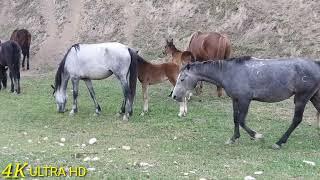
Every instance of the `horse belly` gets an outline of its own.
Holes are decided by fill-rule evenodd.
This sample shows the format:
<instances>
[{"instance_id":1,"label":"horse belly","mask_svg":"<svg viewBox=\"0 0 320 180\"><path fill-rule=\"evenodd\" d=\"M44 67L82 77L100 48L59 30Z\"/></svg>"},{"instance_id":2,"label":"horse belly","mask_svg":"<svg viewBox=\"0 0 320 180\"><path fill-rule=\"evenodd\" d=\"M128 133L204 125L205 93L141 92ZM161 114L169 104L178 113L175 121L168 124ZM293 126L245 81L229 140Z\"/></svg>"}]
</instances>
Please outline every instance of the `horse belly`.
<instances>
[{"instance_id":1,"label":"horse belly","mask_svg":"<svg viewBox=\"0 0 320 180\"><path fill-rule=\"evenodd\" d=\"M285 87L271 88L273 87L265 87L267 88L260 89L256 89L254 92L253 96L253 100L255 100L263 102L279 102L287 99L291 97L294 93L294 92L289 89Z\"/></svg>"},{"instance_id":2,"label":"horse belly","mask_svg":"<svg viewBox=\"0 0 320 180\"><path fill-rule=\"evenodd\" d=\"M81 78L87 78L93 80L99 80L104 79L112 75L113 74L111 70L107 70L107 69L102 68L100 69L97 70L97 69L94 71L90 71L86 72L81 75Z\"/></svg>"}]
</instances>

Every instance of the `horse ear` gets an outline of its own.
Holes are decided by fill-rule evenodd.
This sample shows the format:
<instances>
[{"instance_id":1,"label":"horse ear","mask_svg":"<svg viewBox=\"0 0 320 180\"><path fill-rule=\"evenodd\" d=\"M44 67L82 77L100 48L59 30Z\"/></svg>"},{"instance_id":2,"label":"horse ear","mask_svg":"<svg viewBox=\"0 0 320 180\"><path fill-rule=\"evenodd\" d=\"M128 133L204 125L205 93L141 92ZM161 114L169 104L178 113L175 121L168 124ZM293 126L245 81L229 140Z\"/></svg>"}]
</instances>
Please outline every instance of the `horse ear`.
<instances>
[{"instance_id":1,"label":"horse ear","mask_svg":"<svg viewBox=\"0 0 320 180\"><path fill-rule=\"evenodd\" d=\"M172 43L173 43L173 38L171 38L169 42Z\"/></svg>"}]
</instances>

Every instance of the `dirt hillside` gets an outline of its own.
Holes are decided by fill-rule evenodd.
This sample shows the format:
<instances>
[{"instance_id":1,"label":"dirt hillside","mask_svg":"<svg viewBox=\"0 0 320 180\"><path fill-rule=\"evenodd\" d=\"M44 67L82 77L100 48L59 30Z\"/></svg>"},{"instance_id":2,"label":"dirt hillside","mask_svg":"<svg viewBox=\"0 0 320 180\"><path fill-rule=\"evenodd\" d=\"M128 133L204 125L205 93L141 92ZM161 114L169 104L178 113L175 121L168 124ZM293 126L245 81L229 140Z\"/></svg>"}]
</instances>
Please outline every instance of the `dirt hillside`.
<instances>
[{"instance_id":1,"label":"dirt hillside","mask_svg":"<svg viewBox=\"0 0 320 180\"><path fill-rule=\"evenodd\" d=\"M144 1L140 0L44 0L7 0L0 2L0 39L5 40L9 39L11 32L16 28L26 28L33 34L32 45L31 66L46 70L55 68L58 64L67 48L71 45L78 42L92 43L110 41L118 41L139 49L147 59L154 60L162 57L162 53L165 38L172 37L179 48L184 49L193 31L218 31L228 34L232 42L233 49L232 56L251 55L259 57L297 56L318 58L320 54L320 0L272 0L268 1L262 0L204 0L200 1L186 0L148 0Z\"/></svg>"}]
</instances>

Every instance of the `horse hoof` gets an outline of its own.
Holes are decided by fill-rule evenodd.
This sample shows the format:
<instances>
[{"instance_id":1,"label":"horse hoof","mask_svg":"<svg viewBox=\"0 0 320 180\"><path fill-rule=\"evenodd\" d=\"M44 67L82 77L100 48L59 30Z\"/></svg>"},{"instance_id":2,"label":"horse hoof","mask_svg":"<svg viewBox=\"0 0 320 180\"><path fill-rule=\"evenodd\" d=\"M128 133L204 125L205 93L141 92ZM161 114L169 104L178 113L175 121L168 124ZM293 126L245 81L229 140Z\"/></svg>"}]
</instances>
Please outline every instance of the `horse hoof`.
<instances>
[{"instance_id":1,"label":"horse hoof","mask_svg":"<svg viewBox=\"0 0 320 180\"><path fill-rule=\"evenodd\" d=\"M238 138L234 140L232 140L231 138L229 139L225 142L226 145L237 144L239 143L239 138Z\"/></svg>"},{"instance_id":2,"label":"horse hoof","mask_svg":"<svg viewBox=\"0 0 320 180\"><path fill-rule=\"evenodd\" d=\"M123 121L126 121L127 123L128 119L129 121L128 116L124 115L123 117Z\"/></svg>"},{"instance_id":3,"label":"horse hoof","mask_svg":"<svg viewBox=\"0 0 320 180\"><path fill-rule=\"evenodd\" d=\"M255 136L250 139L258 141L260 140L264 140L263 134L257 133L254 135Z\"/></svg>"},{"instance_id":4,"label":"horse hoof","mask_svg":"<svg viewBox=\"0 0 320 180\"><path fill-rule=\"evenodd\" d=\"M101 111L100 111L96 109L95 113L96 115L100 115Z\"/></svg>"},{"instance_id":5,"label":"horse hoof","mask_svg":"<svg viewBox=\"0 0 320 180\"><path fill-rule=\"evenodd\" d=\"M69 114L69 116L74 116L75 115L75 111L73 110L71 110Z\"/></svg>"},{"instance_id":6,"label":"horse hoof","mask_svg":"<svg viewBox=\"0 0 320 180\"><path fill-rule=\"evenodd\" d=\"M277 144L273 144L272 147L272 149L277 150L281 149L281 146Z\"/></svg>"},{"instance_id":7,"label":"horse hoof","mask_svg":"<svg viewBox=\"0 0 320 180\"><path fill-rule=\"evenodd\" d=\"M183 114L181 112L180 114L179 112L178 117L181 118Z\"/></svg>"},{"instance_id":8,"label":"horse hoof","mask_svg":"<svg viewBox=\"0 0 320 180\"><path fill-rule=\"evenodd\" d=\"M145 112L141 112L140 115L140 116L144 116L145 114Z\"/></svg>"}]
</instances>

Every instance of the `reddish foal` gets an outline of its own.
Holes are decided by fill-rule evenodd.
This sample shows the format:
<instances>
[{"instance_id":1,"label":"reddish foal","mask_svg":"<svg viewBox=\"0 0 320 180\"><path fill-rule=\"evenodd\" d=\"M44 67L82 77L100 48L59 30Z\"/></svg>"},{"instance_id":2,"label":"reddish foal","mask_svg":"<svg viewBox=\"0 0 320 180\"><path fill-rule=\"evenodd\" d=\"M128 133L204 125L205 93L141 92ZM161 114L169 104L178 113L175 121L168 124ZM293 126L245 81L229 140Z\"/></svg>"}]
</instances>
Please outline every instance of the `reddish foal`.
<instances>
[{"instance_id":1,"label":"reddish foal","mask_svg":"<svg viewBox=\"0 0 320 180\"><path fill-rule=\"evenodd\" d=\"M181 68L184 65L191 62L194 62L194 57L190 51L181 51L177 49L173 43L173 39L169 39L171 40L166 40L166 42L165 49L163 53L166 55L171 54L172 56L172 57L171 61L176 64Z\"/></svg>"},{"instance_id":2,"label":"reddish foal","mask_svg":"<svg viewBox=\"0 0 320 180\"><path fill-rule=\"evenodd\" d=\"M207 32L203 33L199 31L192 34L187 50L191 52L197 61L216 60L220 60L229 58L231 51L231 45L230 41L226 35L220 33L214 32ZM222 88L217 86L218 96L222 96ZM202 84L201 82L199 91L200 93L202 88Z\"/></svg>"},{"instance_id":3,"label":"reddish foal","mask_svg":"<svg viewBox=\"0 0 320 180\"><path fill-rule=\"evenodd\" d=\"M143 100L144 101L143 112L140 114L143 115L148 112L148 86L161 83L167 80L174 86L175 86L177 77L178 77L179 71L179 66L173 63L152 64L152 63L146 61L141 57L139 55L138 62L138 78L142 86ZM187 110L187 105L186 101L184 101L180 103L180 110L178 115L179 117L186 116Z\"/></svg>"}]
</instances>

